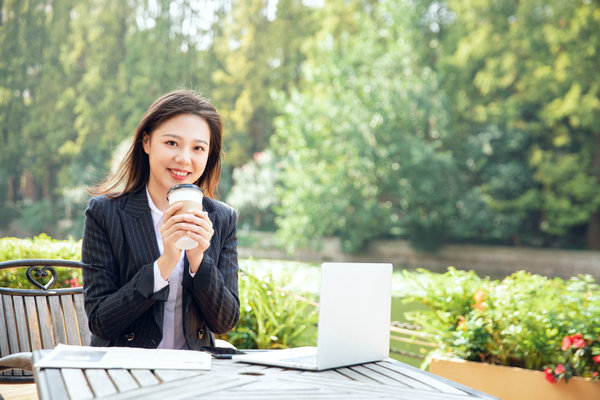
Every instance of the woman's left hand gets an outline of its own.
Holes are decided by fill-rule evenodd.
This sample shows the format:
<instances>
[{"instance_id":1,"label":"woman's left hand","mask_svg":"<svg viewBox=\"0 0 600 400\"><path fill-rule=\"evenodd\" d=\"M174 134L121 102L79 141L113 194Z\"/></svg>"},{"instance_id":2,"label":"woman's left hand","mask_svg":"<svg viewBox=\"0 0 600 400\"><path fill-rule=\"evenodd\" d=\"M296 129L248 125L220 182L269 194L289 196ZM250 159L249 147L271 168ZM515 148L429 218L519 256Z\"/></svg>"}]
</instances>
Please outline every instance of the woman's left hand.
<instances>
[{"instance_id":1,"label":"woman's left hand","mask_svg":"<svg viewBox=\"0 0 600 400\"><path fill-rule=\"evenodd\" d=\"M188 209L186 217L186 222L193 225L192 229L187 231L186 235L198 243L198 246L190 250L186 250L186 255L188 259L189 263L190 272L195 273L198 269L203 258L204 252L208 249L212 237L214 233L212 223L208 216L207 212L196 209Z\"/></svg>"}]
</instances>

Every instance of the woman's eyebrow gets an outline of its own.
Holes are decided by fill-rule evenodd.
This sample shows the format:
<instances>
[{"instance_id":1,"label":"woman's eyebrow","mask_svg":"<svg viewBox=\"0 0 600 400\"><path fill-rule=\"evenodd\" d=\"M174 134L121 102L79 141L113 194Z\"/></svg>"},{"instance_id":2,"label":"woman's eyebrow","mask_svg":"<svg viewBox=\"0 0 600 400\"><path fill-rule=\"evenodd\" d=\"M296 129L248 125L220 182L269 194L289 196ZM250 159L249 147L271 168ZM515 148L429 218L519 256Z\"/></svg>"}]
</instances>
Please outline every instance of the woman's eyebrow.
<instances>
[{"instance_id":1,"label":"woman's eyebrow","mask_svg":"<svg viewBox=\"0 0 600 400\"><path fill-rule=\"evenodd\" d=\"M176 134L172 133L165 133L161 136L166 137L170 137L182 140L182 137ZM206 140L200 139L195 139L192 141L199 142L205 144L209 144Z\"/></svg>"}]
</instances>

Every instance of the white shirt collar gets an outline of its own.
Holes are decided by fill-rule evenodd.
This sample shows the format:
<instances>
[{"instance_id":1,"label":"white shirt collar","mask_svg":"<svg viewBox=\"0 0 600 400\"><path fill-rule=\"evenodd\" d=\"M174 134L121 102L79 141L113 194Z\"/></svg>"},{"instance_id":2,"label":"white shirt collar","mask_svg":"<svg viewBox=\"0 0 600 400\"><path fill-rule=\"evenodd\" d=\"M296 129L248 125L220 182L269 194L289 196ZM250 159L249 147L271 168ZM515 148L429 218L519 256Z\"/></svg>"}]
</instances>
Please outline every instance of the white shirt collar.
<instances>
[{"instance_id":1,"label":"white shirt collar","mask_svg":"<svg viewBox=\"0 0 600 400\"><path fill-rule=\"evenodd\" d=\"M162 212L157 208L152 199L149 193L147 186L146 187L146 191L148 202L150 208L154 226L155 228L159 225L162 220L163 216L163 212Z\"/></svg>"}]
</instances>

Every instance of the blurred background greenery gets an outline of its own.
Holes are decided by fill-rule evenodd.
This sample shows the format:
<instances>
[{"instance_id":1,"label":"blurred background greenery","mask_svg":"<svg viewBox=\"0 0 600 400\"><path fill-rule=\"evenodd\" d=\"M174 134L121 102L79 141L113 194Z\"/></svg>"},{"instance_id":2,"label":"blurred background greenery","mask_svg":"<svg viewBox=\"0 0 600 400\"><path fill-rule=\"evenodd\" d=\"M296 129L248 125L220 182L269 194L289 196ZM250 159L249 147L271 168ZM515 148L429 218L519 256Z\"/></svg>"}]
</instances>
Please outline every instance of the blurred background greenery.
<instances>
[{"instance_id":1,"label":"blurred background greenery","mask_svg":"<svg viewBox=\"0 0 600 400\"><path fill-rule=\"evenodd\" d=\"M450 0L444 1L374 0L222 0L208 1L156 0L116 2L107 0L26 0L0 2L0 227L2 236L31 236L45 232L56 238L81 237L87 189L105 175L122 152L147 107L161 94L180 87L196 89L209 97L226 119L224 172L219 197L239 209L241 229L274 231L289 251L316 244L324 236L338 236L345 251L358 252L375 239L397 238L409 240L415 249L434 250L450 242L588 249L600 249L600 3L590 0Z\"/></svg>"}]
</instances>

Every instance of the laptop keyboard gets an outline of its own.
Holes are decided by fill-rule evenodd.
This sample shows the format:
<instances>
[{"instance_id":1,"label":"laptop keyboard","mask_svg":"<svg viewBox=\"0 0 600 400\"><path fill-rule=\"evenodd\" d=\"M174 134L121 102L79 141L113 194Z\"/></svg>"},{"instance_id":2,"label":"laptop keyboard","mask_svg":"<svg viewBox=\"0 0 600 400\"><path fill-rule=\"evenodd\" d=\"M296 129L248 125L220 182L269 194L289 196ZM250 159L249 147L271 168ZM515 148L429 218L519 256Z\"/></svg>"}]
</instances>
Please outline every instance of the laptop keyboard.
<instances>
[{"instance_id":1,"label":"laptop keyboard","mask_svg":"<svg viewBox=\"0 0 600 400\"><path fill-rule=\"evenodd\" d=\"M312 365L316 365L317 359L317 355L315 354L311 354L305 356L293 357L282 359L282 361L298 364Z\"/></svg>"}]
</instances>

